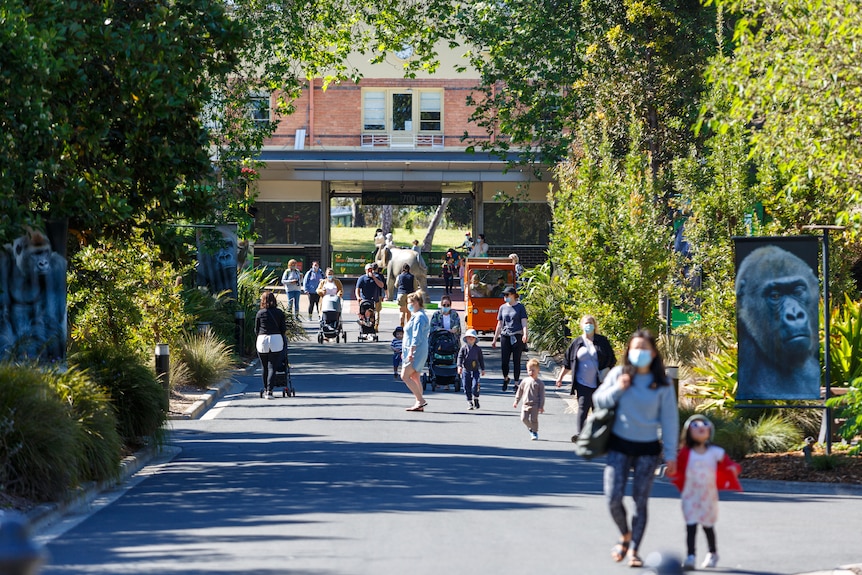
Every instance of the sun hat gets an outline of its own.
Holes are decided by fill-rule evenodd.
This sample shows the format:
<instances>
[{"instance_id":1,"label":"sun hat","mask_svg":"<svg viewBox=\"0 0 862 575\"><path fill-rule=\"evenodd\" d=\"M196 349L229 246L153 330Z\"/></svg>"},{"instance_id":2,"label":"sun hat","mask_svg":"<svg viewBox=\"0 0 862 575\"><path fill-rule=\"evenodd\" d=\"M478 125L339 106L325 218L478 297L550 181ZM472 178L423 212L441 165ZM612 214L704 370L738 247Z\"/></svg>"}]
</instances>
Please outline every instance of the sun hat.
<instances>
[{"instance_id":1,"label":"sun hat","mask_svg":"<svg viewBox=\"0 0 862 575\"><path fill-rule=\"evenodd\" d=\"M705 416L701 414L694 414L687 419L684 424L681 432L683 443L684 443L687 436L689 428L694 421L699 421L703 422L707 424L710 431L710 435L709 439L712 441L715 431L715 427L709 419Z\"/></svg>"},{"instance_id":2,"label":"sun hat","mask_svg":"<svg viewBox=\"0 0 862 575\"><path fill-rule=\"evenodd\" d=\"M466 337L473 337L477 339L478 339L479 335L477 331L473 328L469 329L462 335L461 340L462 344L467 342L466 341Z\"/></svg>"},{"instance_id":3,"label":"sun hat","mask_svg":"<svg viewBox=\"0 0 862 575\"><path fill-rule=\"evenodd\" d=\"M396 337L398 333L403 333L404 330L402 326L398 326L394 329L393 333L393 337Z\"/></svg>"}]
</instances>

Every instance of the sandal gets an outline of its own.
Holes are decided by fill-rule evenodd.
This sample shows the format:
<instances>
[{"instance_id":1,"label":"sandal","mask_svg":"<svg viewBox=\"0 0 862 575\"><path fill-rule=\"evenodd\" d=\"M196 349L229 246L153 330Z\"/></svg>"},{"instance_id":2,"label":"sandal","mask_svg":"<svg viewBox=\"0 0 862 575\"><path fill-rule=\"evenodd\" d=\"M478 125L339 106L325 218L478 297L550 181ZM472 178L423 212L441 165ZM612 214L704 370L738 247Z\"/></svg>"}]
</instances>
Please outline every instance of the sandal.
<instances>
[{"instance_id":1,"label":"sandal","mask_svg":"<svg viewBox=\"0 0 862 575\"><path fill-rule=\"evenodd\" d=\"M637 553L633 551L628 555L629 559L628 563L629 567L638 568L643 566L643 561Z\"/></svg>"},{"instance_id":2,"label":"sandal","mask_svg":"<svg viewBox=\"0 0 862 575\"><path fill-rule=\"evenodd\" d=\"M626 540L620 540L612 549L611 555L615 562L622 562L627 554L630 543L630 541Z\"/></svg>"}]
</instances>

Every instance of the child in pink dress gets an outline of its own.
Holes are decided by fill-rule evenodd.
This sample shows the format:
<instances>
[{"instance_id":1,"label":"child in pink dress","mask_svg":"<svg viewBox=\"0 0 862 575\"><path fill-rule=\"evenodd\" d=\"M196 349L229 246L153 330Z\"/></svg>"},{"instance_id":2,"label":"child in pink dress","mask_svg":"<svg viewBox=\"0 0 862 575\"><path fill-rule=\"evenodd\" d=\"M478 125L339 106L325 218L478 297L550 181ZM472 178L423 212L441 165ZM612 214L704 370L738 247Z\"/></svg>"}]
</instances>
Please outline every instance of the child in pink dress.
<instances>
[{"instance_id":1,"label":"child in pink dress","mask_svg":"<svg viewBox=\"0 0 862 575\"><path fill-rule=\"evenodd\" d=\"M742 490L738 478L740 466L729 458L723 449L711 443L714 432L714 427L711 421L703 415L697 414L692 416L685 422L682 432L682 446L677 461L677 473L671 480L681 491L682 508L687 527L687 556L682 566L686 570L693 570L696 564L695 545L696 534L698 523L702 526L707 538L709 552L702 563L701 568L712 568L717 566L718 558L714 526L718 516L718 490Z\"/></svg>"}]
</instances>

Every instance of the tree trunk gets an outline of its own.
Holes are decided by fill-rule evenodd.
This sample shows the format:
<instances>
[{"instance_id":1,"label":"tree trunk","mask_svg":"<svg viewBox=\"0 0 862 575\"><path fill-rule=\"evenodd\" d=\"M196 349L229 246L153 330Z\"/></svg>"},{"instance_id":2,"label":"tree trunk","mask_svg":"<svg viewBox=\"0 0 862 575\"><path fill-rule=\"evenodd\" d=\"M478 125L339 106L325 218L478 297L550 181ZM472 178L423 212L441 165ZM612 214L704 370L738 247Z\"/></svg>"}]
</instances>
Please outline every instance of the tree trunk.
<instances>
[{"instance_id":1,"label":"tree trunk","mask_svg":"<svg viewBox=\"0 0 862 575\"><path fill-rule=\"evenodd\" d=\"M361 228L365 228L365 220L364 215L361 210L360 201L352 198L351 203L352 217L353 227Z\"/></svg>"},{"instance_id":2,"label":"tree trunk","mask_svg":"<svg viewBox=\"0 0 862 575\"><path fill-rule=\"evenodd\" d=\"M381 218L381 222L380 226L384 234L390 233L392 226L392 205L385 205L382 209Z\"/></svg>"},{"instance_id":3,"label":"tree trunk","mask_svg":"<svg viewBox=\"0 0 862 575\"><path fill-rule=\"evenodd\" d=\"M430 252L433 243L433 239L437 228L442 219L451 199L452 198L443 198L441 204L437 209L430 223L421 248L423 252Z\"/></svg>"}]
</instances>

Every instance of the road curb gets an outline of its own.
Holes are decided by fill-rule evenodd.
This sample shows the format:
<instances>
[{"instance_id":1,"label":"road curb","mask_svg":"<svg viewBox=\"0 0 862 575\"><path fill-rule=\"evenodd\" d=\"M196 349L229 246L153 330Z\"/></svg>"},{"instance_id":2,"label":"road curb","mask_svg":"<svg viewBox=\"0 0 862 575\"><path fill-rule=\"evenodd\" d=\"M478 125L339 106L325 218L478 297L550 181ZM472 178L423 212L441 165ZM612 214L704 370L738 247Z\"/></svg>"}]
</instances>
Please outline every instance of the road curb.
<instances>
[{"instance_id":1,"label":"road curb","mask_svg":"<svg viewBox=\"0 0 862 575\"><path fill-rule=\"evenodd\" d=\"M87 482L72 491L64 501L44 503L28 511L25 515L30 526L35 530L44 525L52 523L56 518L64 515L73 510L89 505L100 493L123 484L133 475L139 471L162 450L156 447L148 447L122 459L120 466L119 474L115 479L99 482Z\"/></svg>"},{"instance_id":2,"label":"road curb","mask_svg":"<svg viewBox=\"0 0 862 575\"><path fill-rule=\"evenodd\" d=\"M169 414L168 420L191 420L198 419L218 399L225 395L234 391L240 384L231 377L217 383L201 394L195 402L181 414ZM243 370L243 374L246 375L254 371L257 359Z\"/></svg>"}]
</instances>

